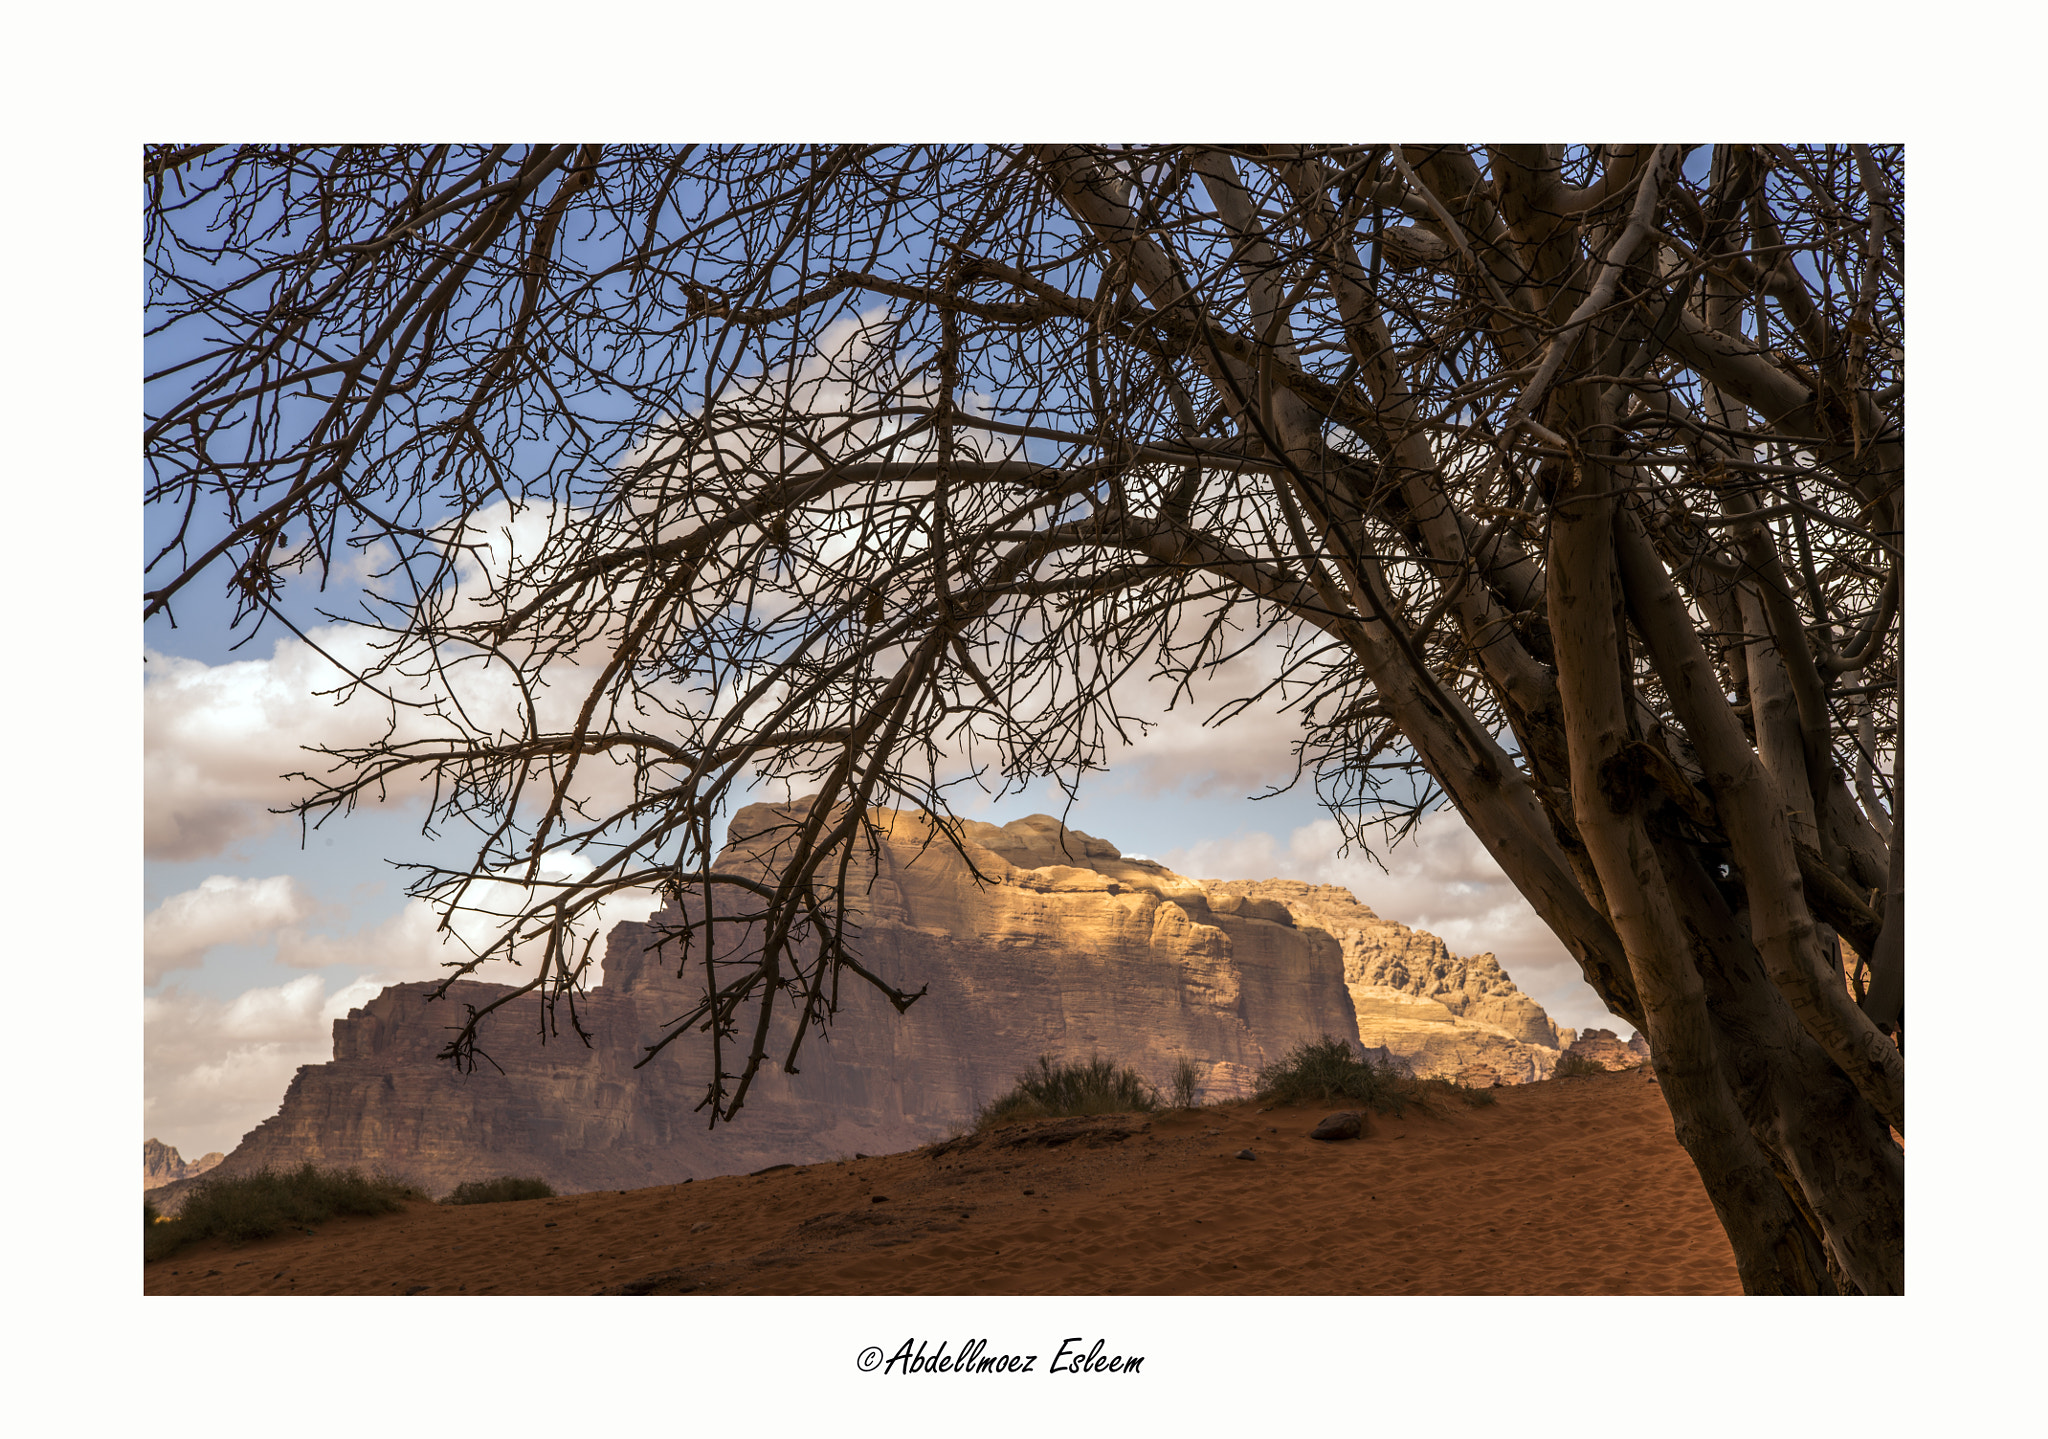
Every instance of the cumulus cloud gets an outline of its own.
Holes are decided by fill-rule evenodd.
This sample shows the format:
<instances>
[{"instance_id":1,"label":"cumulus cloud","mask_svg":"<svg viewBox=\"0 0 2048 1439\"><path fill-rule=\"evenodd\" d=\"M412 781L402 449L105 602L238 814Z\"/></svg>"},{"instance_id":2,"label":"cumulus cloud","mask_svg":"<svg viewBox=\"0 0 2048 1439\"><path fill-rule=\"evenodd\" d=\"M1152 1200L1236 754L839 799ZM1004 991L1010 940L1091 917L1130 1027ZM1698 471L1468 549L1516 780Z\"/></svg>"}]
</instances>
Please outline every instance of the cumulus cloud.
<instances>
[{"instance_id":1,"label":"cumulus cloud","mask_svg":"<svg viewBox=\"0 0 2048 1439\"><path fill-rule=\"evenodd\" d=\"M1139 793L1148 797L1176 789L1196 798L1251 796L1287 782L1294 775L1294 760L1289 748L1301 732L1299 717L1268 710L1250 710L1219 725L1204 725L1216 705L1184 701L1172 711L1165 710L1162 684L1130 707L1154 722L1142 739L1108 757L1115 770ZM1202 692L1204 698L1216 695L1221 686L1211 684Z\"/></svg>"},{"instance_id":2,"label":"cumulus cloud","mask_svg":"<svg viewBox=\"0 0 2048 1439\"><path fill-rule=\"evenodd\" d=\"M1627 1024L1610 1015L1580 975L1576 964L1454 810L1427 815L1410 839L1380 857L1386 869L1359 851L1340 856L1341 836L1336 821L1327 818L1293 830L1284 846L1268 833L1250 830L1228 838L1204 841L1157 856L1168 868L1199 878L1286 878L1345 887L1383 918L1438 935L1456 955L1492 952L1520 987L1543 1004L1557 1022L1581 1028L1595 1025L1627 1031Z\"/></svg>"},{"instance_id":3,"label":"cumulus cloud","mask_svg":"<svg viewBox=\"0 0 2048 1439\"><path fill-rule=\"evenodd\" d=\"M572 854L546 855L537 885L531 887L502 879L473 882L443 929L440 909L422 898L409 899L399 912L378 923L341 936L309 934L291 929L281 933L275 958L279 964L300 969L351 966L374 971L390 982L444 977L447 965L465 961L494 943L523 908L543 904L595 868L585 857ZM571 930L577 951L592 934L602 936L620 921L645 921L661 903L652 891L632 890L610 895ZM537 960L545 948L543 939L521 940L514 953L522 961ZM602 978L602 939L592 950L591 983ZM494 963L473 976L483 980L503 980Z\"/></svg>"},{"instance_id":4,"label":"cumulus cloud","mask_svg":"<svg viewBox=\"0 0 2048 1439\"><path fill-rule=\"evenodd\" d=\"M444 935L437 933L438 918L431 906L414 898L390 918L343 935L309 934L302 930L288 930L280 935L274 961L287 967L311 969L333 966L351 966L385 975L393 982L439 977L442 963L453 956L444 952Z\"/></svg>"},{"instance_id":5,"label":"cumulus cloud","mask_svg":"<svg viewBox=\"0 0 2048 1439\"><path fill-rule=\"evenodd\" d=\"M218 665L152 652L145 656L143 798L145 854L152 859L189 860L215 855L237 840L269 831L280 819L267 811L290 802L294 790L280 776L311 767L301 745L366 741L377 732L376 718L363 707L346 714L317 690L331 688L340 678L332 663L300 640L279 640L270 660L247 660Z\"/></svg>"},{"instance_id":6,"label":"cumulus cloud","mask_svg":"<svg viewBox=\"0 0 2048 1439\"><path fill-rule=\"evenodd\" d=\"M350 672L365 672L386 658L376 647L381 634L370 628L335 624L275 642L270 659L215 664L147 651L144 692L144 855L165 860L202 859L275 827L284 817L273 813L310 794L309 782L284 779L291 773L324 774L330 763L312 749L367 746L387 736L395 743L462 735L518 733L524 726L522 689L504 664L475 654L403 659L378 677L390 700L366 687L343 689ZM515 509L501 502L476 513L464 529L451 615L458 620L481 614L482 599L520 561L544 545L560 521L541 505ZM543 729L570 728L584 698L579 661L605 643L600 633L575 650L551 660L532 692ZM580 769L579 799L592 804L623 803L630 794L630 773L619 766L591 762ZM421 802L429 791L421 776L402 776L358 798L361 804L389 805ZM656 699L671 702L670 686L656 684Z\"/></svg>"},{"instance_id":7,"label":"cumulus cloud","mask_svg":"<svg viewBox=\"0 0 2048 1439\"><path fill-rule=\"evenodd\" d=\"M168 971L197 966L213 946L261 940L287 927L299 925L316 913L318 906L294 877L285 874L257 880L216 874L203 880L198 887L169 897L144 918L145 984L154 984Z\"/></svg>"},{"instance_id":8,"label":"cumulus cloud","mask_svg":"<svg viewBox=\"0 0 2048 1439\"><path fill-rule=\"evenodd\" d=\"M1101 760L1108 784L1090 780L1089 790L1150 800L1171 792L1195 799L1243 799L1289 784L1297 774L1294 747L1304 733L1301 714L1284 710L1277 690L1218 721L1234 701L1260 695L1288 665L1283 639L1268 635L1212 669L1199 670L1184 687L1157 675L1149 664L1137 666L1117 679L1109 696L1123 723L1122 733L1108 731ZM1046 674L1012 698L1020 715L1071 690ZM1199 641L1213 616L1199 607L1182 615L1176 626L1175 642L1191 647Z\"/></svg>"},{"instance_id":9,"label":"cumulus cloud","mask_svg":"<svg viewBox=\"0 0 2048 1439\"><path fill-rule=\"evenodd\" d=\"M382 987L381 979L370 975L329 993L321 976L307 975L280 986L252 989L227 1001L177 990L144 998L145 1132L174 1145L189 1159L214 1150L231 1151L249 1129L274 1113L297 1067L330 1059L332 1022L366 1002Z\"/></svg>"}]
</instances>

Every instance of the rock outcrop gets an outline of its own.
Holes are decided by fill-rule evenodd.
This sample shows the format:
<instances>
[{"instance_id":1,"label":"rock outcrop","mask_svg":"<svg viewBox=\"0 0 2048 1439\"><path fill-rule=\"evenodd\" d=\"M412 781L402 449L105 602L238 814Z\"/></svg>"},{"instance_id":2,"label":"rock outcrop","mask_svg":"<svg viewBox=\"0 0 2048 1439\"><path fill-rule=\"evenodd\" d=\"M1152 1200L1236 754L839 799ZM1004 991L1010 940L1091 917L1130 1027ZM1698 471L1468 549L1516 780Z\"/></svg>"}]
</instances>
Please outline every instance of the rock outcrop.
<instances>
[{"instance_id":1,"label":"rock outcrop","mask_svg":"<svg viewBox=\"0 0 2048 1439\"><path fill-rule=\"evenodd\" d=\"M144 1147L145 1170L144 1187L147 1191L206 1173L221 1163L225 1157L220 1151L211 1152L192 1162L185 1162L177 1149L154 1138L147 1138Z\"/></svg>"},{"instance_id":2,"label":"rock outcrop","mask_svg":"<svg viewBox=\"0 0 2048 1439\"><path fill-rule=\"evenodd\" d=\"M680 978L673 929L685 913L673 908L609 934L602 981L575 1004L588 1046L563 1023L542 1043L536 1000L522 997L489 1018L477 1071L464 1075L436 1057L466 1004L480 1008L510 992L504 985L458 982L440 1004L425 1003L431 984L395 985L335 1024L333 1062L299 1070L276 1116L254 1129L221 1167L226 1174L309 1161L391 1172L438 1194L463 1181L511 1173L537 1175L565 1191L639 1186L910 1147L961 1128L1042 1053L1072 1059L1110 1055L1163 1084L1182 1055L1196 1062L1201 1099L1243 1095L1260 1065L1325 1032L1358 1041L1343 951L1331 933L1299 926L1285 905L1239 901L1040 815L1004 826L968 824L970 868L918 815L884 813L888 839L852 867L863 964L896 987L927 992L899 1018L883 997L849 975L839 984L840 1010L827 1034L807 1037L796 1070L763 1069L736 1124L709 1129L700 1106L710 1068L709 1037L691 1032L636 1069L666 1025L694 1007L705 985L701 942ZM776 872L779 845L807 806L751 806L734 816L720 870L758 876ZM752 926L736 918L717 927L717 954L732 959L756 945ZM785 1020L769 1053L786 1054L791 1035Z\"/></svg>"},{"instance_id":3,"label":"rock outcrop","mask_svg":"<svg viewBox=\"0 0 2048 1439\"><path fill-rule=\"evenodd\" d=\"M1548 1078L1573 1032L1559 1029L1536 1001L1520 991L1491 953L1459 958L1437 937L1382 918L1343 887L1271 879L1260 881L1205 881L1212 907L1233 904L1284 909L1298 928L1323 930L1338 941L1360 1034L1365 1044L1386 1046L1420 1077L1452 1079L1469 1086L1525 1083Z\"/></svg>"},{"instance_id":4,"label":"rock outcrop","mask_svg":"<svg viewBox=\"0 0 2048 1439\"><path fill-rule=\"evenodd\" d=\"M1565 1051L1613 1071L1632 1069L1647 1064L1651 1055L1647 1039L1637 1031L1625 1044L1615 1032L1600 1028L1591 1028L1576 1037Z\"/></svg>"}]
</instances>

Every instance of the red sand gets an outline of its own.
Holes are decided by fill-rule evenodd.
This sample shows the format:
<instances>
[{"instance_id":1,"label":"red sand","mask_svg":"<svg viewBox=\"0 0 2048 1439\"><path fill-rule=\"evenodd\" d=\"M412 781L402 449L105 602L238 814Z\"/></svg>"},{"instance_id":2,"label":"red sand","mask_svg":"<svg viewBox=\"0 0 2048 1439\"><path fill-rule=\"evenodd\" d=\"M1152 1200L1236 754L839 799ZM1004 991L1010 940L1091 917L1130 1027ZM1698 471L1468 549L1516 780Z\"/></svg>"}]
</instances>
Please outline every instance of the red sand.
<instances>
[{"instance_id":1,"label":"red sand","mask_svg":"<svg viewBox=\"0 0 2048 1439\"><path fill-rule=\"evenodd\" d=\"M1647 1070L1494 1090L1498 1104L1474 1110L1455 1100L1395 1120L1373 1115L1365 1138L1325 1144L1305 1137L1331 1106L1261 1110L1253 1104L1005 1129L949 1147L634 1191L472 1207L413 1204L403 1214L342 1221L237 1248L213 1241L144 1267L145 1294L593 1294L1738 1294L1734 1259Z\"/></svg>"}]
</instances>

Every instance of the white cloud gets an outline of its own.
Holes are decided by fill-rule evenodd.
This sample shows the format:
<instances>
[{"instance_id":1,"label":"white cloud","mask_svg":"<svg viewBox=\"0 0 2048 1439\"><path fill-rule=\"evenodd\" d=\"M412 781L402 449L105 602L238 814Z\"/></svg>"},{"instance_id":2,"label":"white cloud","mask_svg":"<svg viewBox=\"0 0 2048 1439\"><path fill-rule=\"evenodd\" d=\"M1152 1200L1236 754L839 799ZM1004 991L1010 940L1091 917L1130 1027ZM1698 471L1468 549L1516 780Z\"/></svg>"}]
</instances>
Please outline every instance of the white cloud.
<instances>
[{"instance_id":1,"label":"white cloud","mask_svg":"<svg viewBox=\"0 0 2048 1439\"><path fill-rule=\"evenodd\" d=\"M366 1002L383 986L380 978L368 976L328 994L320 976L307 975L281 986L252 989L228 1001L189 994L177 989L144 1000L145 1132L177 1147L189 1160L212 1150L231 1151L249 1129L274 1113L297 1067L330 1059L333 1021Z\"/></svg>"},{"instance_id":2,"label":"white cloud","mask_svg":"<svg viewBox=\"0 0 2048 1439\"><path fill-rule=\"evenodd\" d=\"M1242 831L1228 838L1206 839L1164 852L1156 859L1171 869L1191 877L1209 879L1268 878L1281 877L1308 880L1309 876L1294 872L1294 867L1284 863L1273 835L1262 831Z\"/></svg>"},{"instance_id":3,"label":"white cloud","mask_svg":"<svg viewBox=\"0 0 2048 1439\"><path fill-rule=\"evenodd\" d=\"M271 658L214 665L163 654L149 654L145 692L145 853L153 859L190 860L218 854L236 841L269 831L287 817L273 814L310 793L310 783L282 779L291 772L324 773L327 763L310 748L366 746L385 736L390 703L367 690L323 694L379 660L374 629L329 625L276 643ZM884 438L900 421L892 417L846 425L841 416L872 384L873 334L890 322L886 305L835 321L802 362L785 372L738 381L723 401L740 417L752 405L786 423L792 414L815 416L814 451L789 452L773 426L727 425L715 444L733 465L768 459L781 469L801 471ZM1195 796L1254 792L1292 772L1285 748L1297 729L1289 717L1251 714L1220 731L1201 727L1213 703L1165 712L1163 687L1138 682L1126 687L1132 713L1162 722L1130 763L1135 782L1149 793L1190 783ZM648 493L633 492L621 512L572 510L546 504L486 506L443 537L457 549L453 593L443 596L451 623L482 617L489 603L517 598L504 589L506 579L580 526L594 525L601 544L629 538L619 526L654 503ZM411 658L379 680L405 704L446 705L447 718L402 706L391 740L522 731L521 693L504 665L467 657L440 671ZM793 555L793 596L824 589L835 578L856 521L827 495L810 508ZM544 681L531 688L543 729L568 729L584 697L576 662L603 649L609 637L599 625L571 653L550 660ZM707 698L665 682L649 686L651 702L618 722L672 733L733 703L745 674ZM622 471L701 463L708 452L687 452L678 427L657 425L621 463ZM578 767L578 785L595 813L628 800L631 769L597 757ZM1268 646L1205 684L1204 693L1225 697L1257 688L1270 668ZM665 489L660 531L632 531L634 542L686 533L707 518ZM906 507L867 540L914 553L925 541ZM389 790L362 795L359 802L375 805L417 803L429 791L401 777ZM383 545L351 559L348 576L365 582L394 558ZM958 440L967 453L1009 454L1016 442L969 434ZM937 440L927 432L903 443L901 456L927 453ZM929 486L907 479L894 487L900 501ZM973 396L969 408L987 409L990 397ZM756 601L764 616L778 602L771 597Z\"/></svg>"},{"instance_id":4,"label":"white cloud","mask_svg":"<svg viewBox=\"0 0 2048 1439\"><path fill-rule=\"evenodd\" d=\"M440 666L407 657L378 677L383 689L400 703L394 726L391 700L365 687L334 693L347 679L344 668L363 672L381 660L378 631L358 626L325 626L275 643L271 659L214 664L148 651L144 691L144 840L149 859L188 860L212 856L240 839L266 833L286 817L271 813L311 794L309 782L283 779L293 772L324 776L332 762L311 749L368 746L389 735L393 742L521 732L524 726L522 693L505 664L472 655L445 655ZM474 547L457 566L456 619L480 614L481 597L515 561L542 546L555 523L552 513L534 505L515 513L501 502L474 516L463 538ZM575 651L550 660L532 691L540 726L557 732L571 727L585 696L578 661L605 646L606 635L594 632ZM630 797L630 770L595 759L578 768L578 799L593 805L622 804ZM373 807L422 802L431 789L416 771L357 798ZM649 687L656 701L677 704L677 688L662 682ZM643 713L619 716L621 723L658 723Z\"/></svg>"},{"instance_id":5,"label":"white cloud","mask_svg":"<svg viewBox=\"0 0 2048 1439\"><path fill-rule=\"evenodd\" d=\"M367 740L377 732L376 717L361 707L346 715L315 690L331 687L339 677L333 665L300 640L279 640L269 661L247 660L217 665L151 652L145 656L143 798L145 854L154 859L189 860L216 854L239 838L264 833L280 821L266 811L290 802L294 791L280 776L317 767L301 745Z\"/></svg>"},{"instance_id":6,"label":"white cloud","mask_svg":"<svg viewBox=\"0 0 2048 1439\"><path fill-rule=\"evenodd\" d=\"M214 874L193 889L171 896L144 918L145 984L154 984L164 973L201 964L207 952L216 945L243 943L264 938L288 926L298 925L314 915L318 906L295 878L286 874L253 880Z\"/></svg>"},{"instance_id":7,"label":"white cloud","mask_svg":"<svg viewBox=\"0 0 2048 1439\"><path fill-rule=\"evenodd\" d=\"M438 919L431 906L415 898L389 918L345 935L308 934L302 930L289 930L280 935L275 957L277 964L293 968L321 968L331 966L352 966L391 977L392 982L440 977L442 962L457 955L443 951L442 936L436 933Z\"/></svg>"},{"instance_id":8,"label":"white cloud","mask_svg":"<svg viewBox=\"0 0 2048 1439\"><path fill-rule=\"evenodd\" d=\"M1297 773L1293 748L1304 732L1301 714L1282 711L1277 691L1213 724L1212 720L1239 699L1260 694L1289 663L1281 637L1267 636L1212 670L1200 670L1184 688L1158 675L1149 661L1132 668L1115 683L1109 697L1123 730L1104 727L1102 763L1107 773L1084 784L1085 793L1153 799L1172 792L1197 800L1239 800L1289 784ZM1028 725L1054 702L1066 702L1074 686L1048 672L1024 676L1020 691L1005 696L1020 723ZM1192 647L1208 627L1212 614L1200 607L1183 614L1176 626L1175 642ZM957 757L963 747L954 742L946 747Z\"/></svg>"},{"instance_id":9,"label":"white cloud","mask_svg":"<svg viewBox=\"0 0 2048 1439\"><path fill-rule=\"evenodd\" d=\"M1125 710L1153 721L1153 728L1129 747L1112 752L1106 759L1144 796L1178 789L1197 799L1250 796L1287 782L1295 772L1291 746L1301 735L1300 717L1256 707L1217 725L1204 725L1229 687L1226 680L1205 682L1192 703L1185 700L1171 712L1164 709L1165 684L1155 683L1144 693L1133 693ZM1243 691L1257 688L1253 681L1242 686Z\"/></svg>"},{"instance_id":10,"label":"white cloud","mask_svg":"<svg viewBox=\"0 0 2048 1439\"><path fill-rule=\"evenodd\" d=\"M188 1159L212 1150L232 1151L244 1134L275 1111L297 1068L331 1060L333 1023L393 983L442 978L445 964L486 943L525 891L502 879L477 884L452 923L455 939L438 931L436 911L423 900L411 899L391 917L338 937L309 934L281 918L317 912L302 890L286 877L260 881L215 877L188 894L174 897L149 917L161 943L221 943L276 931L279 964L360 970L344 980L309 973L276 985L252 987L228 1000L189 992L175 984L144 1000L145 1132L177 1146ZM609 898L576 933L604 932L623 919L646 919L658 902L654 895L629 891ZM591 863L575 855L549 855L541 869L543 899L561 883L590 873ZM521 973L494 964L475 977L502 982Z\"/></svg>"},{"instance_id":11,"label":"white cloud","mask_svg":"<svg viewBox=\"0 0 2048 1439\"><path fill-rule=\"evenodd\" d=\"M499 879L472 883L444 931L437 908L425 899L409 899L399 912L378 923L341 936L317 935L288 929L280 937L275 959L280 965L297 968L352 966L375 972L389 982L443 978L449 964L465 961L494 942L520 910L544 903L562 891L564 883L587 876L595 866L573 853L546 855L538 884L531 887ZM652 891L632 890L609 895L571 929L577 954L590 934L603 935L622 920L645 921L661 901ZM545 948L543 939L522 940L515 951L522 961L537 960ZM470 976L483 981L504 982L509 974L494 961ZM597 982L602 972L603 938L592 949L591 983Z\"/></svg>"}]
</instances>

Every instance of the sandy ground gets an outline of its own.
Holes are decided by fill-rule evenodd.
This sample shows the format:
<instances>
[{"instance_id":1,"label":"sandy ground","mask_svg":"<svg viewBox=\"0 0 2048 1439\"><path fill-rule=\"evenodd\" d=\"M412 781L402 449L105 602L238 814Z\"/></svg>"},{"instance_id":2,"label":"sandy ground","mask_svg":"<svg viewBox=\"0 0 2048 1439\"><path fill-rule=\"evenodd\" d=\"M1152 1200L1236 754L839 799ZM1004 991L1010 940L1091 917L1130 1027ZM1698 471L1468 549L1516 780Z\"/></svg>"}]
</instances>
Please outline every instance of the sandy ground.
<instances>
[{"instance_id":1,"label":"sandy ground","mask_svg":"<svg viewBox=\"0 0 2048 1439\"><path fill-rule=\"evenodd\" d=\"M344 1221L235 1248L213 1241L144 1267L146 1294L1737 1294L1733 1257L1647 1070L1495 1090L1497 1105L1475 1109L1455 1101L1398 1119L1372 1116L1362 1139L1329 1143L1306 1138L1330 1107L1261 1109L1250 1103L1155 1115L1041 1122L917 1151L625 1192L472 1207L415 1204L402 1214Z\"/></svg>"}]
</instances>

